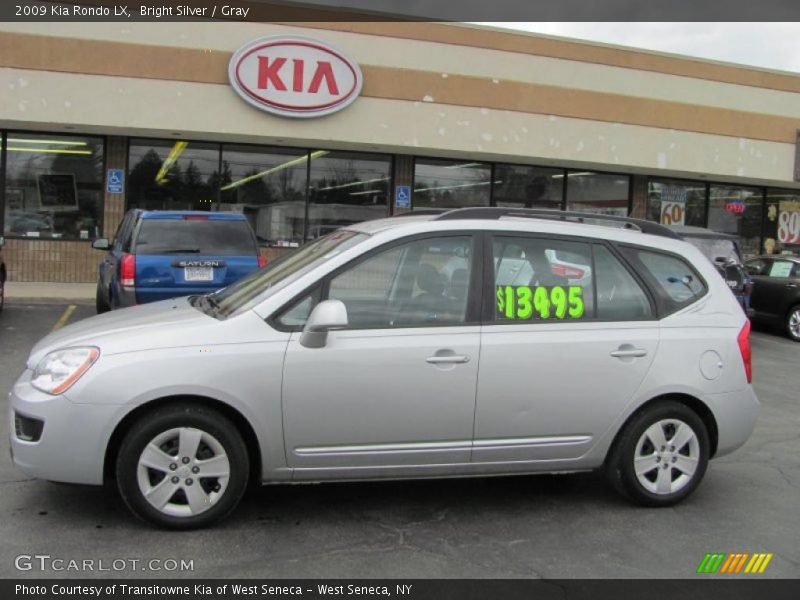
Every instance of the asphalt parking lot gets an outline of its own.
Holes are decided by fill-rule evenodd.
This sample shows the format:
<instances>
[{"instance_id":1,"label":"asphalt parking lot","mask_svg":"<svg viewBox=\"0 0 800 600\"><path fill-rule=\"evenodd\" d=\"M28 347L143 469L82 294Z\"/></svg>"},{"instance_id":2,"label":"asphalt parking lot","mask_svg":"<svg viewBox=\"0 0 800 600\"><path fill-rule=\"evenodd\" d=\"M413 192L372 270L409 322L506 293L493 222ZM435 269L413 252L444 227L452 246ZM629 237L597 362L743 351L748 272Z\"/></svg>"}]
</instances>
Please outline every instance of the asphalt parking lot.
<instances>
[{"instance_id":1,"label":"asphalt parking lot","mask_svg":"<svg viewBox=\"0 0 800 600\"><path fill-rule=\"evenodd\" d=\"M29 479L13 468L7 450L0 451L0 577L95 576L161 577L165 576L293 578L297 577L354 578L392 577L691 578L706 552L769 552L775 554L763 577L800 577L800 345L766 330L753 333L755 387L762 403L761 417L750 441L734 454L713 461L699 490L681 505L667 509L642 509L625 503L595 474L411 482L265 487L250 493L234 516L211 530L175 533L153 530L130 515L114 490L55 484ZM0 411L7 412L7 393L23 367L29 349L64 315L65 305L8 305L0 316ZM141 571L128 566L122 572L17 571L15 557L38 554L68 560L158 559L193 560L193 572ZM78 305L70 322L93 315L93 307ZM5 446L9 422L0 420L0 438Z\"/></svg>"}]
</instances>

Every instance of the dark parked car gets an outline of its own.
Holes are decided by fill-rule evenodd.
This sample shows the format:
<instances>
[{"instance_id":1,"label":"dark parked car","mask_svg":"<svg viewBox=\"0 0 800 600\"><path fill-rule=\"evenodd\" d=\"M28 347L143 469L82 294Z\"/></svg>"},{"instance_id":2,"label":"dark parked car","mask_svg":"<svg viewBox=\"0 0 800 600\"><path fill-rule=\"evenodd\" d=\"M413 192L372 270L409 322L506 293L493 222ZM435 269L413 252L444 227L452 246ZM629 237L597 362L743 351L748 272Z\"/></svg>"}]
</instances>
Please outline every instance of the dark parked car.
<instances>
[{"instance_id":1,"label":"dark parked car","mask_svg":"<svg viewBox=\"0 0 800 600\"><path fill-rule=\"evenodd\" d=\"M6 277L6 270L2 250L5 242L4 237L0 236L0 311L2 311L4 304L4 292Z\"/></svg>"},{"instance_id":2,"label":"dark parked car","mask_svg":"<svg viewBox=\"0 0 800 600\"><path fill-rule=\"evenodd\" d=\"M669 227L684 239L699 249L716 267L748 316L752 315L751 304L751 297L753 281L746 270L736 236L712 231L704 228L691 226L675 226Z\"/></svg>"},{"instance_id":3,"label":"dark parked car","mask_svg":"<svg viewBox=\"0 0 800 600\"><path fill-rule=\"evenodd\" d=\"M753 319L783 328L792 340L800 342L800 257L788 255L765 255L748 260L746 264L748 272L754 280L751 305L754 312Z\"/></svg>"},{"instance_id":4,"label":"dark parked car","mask_svg":"<svg viewBox=\"0 0 800 600\"><path fill-rule=\"evenodd\" d=\"M245 216L238 213L190 211L144 211L135 208L126 214L112 242L102 237L91 244L96 249L109 251L99 265L99 276L96 297L96 304L98 313L121 307L196 294L206 294L227 286L263 266L266 260L260 256L255 235Z\"/></svg>"}]
</instances>

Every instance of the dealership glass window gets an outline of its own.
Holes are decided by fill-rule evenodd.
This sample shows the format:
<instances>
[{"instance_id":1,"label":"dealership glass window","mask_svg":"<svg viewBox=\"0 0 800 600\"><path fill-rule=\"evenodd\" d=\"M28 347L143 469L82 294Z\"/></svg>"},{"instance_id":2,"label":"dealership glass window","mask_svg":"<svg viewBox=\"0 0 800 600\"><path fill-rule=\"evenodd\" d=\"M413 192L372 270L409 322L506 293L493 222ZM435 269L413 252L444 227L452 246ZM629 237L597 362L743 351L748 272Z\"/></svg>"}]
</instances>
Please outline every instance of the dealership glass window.
<instances>
[{"instance_id":1,"label":"dealership glass window","mask_svg":"<svg viewBox=\"0 0 800 600\"><path fill-rule=\"evenodd\" d=\"M414 187L412 199L414 209L435 208L456 208L472 206L489 206L491 189L491 164L471 162L465 160L455 161L424 159L416 159L414 169Z\"/></svg>"},{"instance_id":2,"label":"dealership glass window","mask_svg":"<svg viewBox=\"0 0 800 600\"><path fill-rule=\"evenodd\" d=\"M746 257L760 254L760 241L762 221L762 190L757 188L723 185L711 185L710 190L708 228L714 231L733 234L739 236L742 253Z\"/></svg>"},{"instance_id":3,"label":"dealership glass window","mask_svg":"<svg viewBox=\"0 0 800 600\"><path fill-rule=\"evenodd\" d=\"M647 219L666 225L684 225L705 227L706 221L706 185L701 182L682 181L663 179L649 179L648 190Z\"/></svg>"},{"instance_id":4,"label":"dealership glass window","mask_svg":"<svg viewBox=\"0 0 800 600\"><path fill-rule=\"evenodd\" d=\"M155 140L133 139L129 147L129 164L127 188L127 208L139 208L149 210L212 210L215 206L220 185L219 167L220 149L218 144L179 140Z\"/></svg>"},{"instance_id":5,"label":"dealership glass window","mask_svg":"<svg viewBox=\"0 0 800 600\"><path fill-rule=\"evenodd\" d=\"M767 188L766 193L766 201L765 212L763 216L763 247L762 251L766 254L779 254L783 253L800 254L800 190L784 190Z\"/></svg>"},{"instance_id":6,"label":"dealership glass window","mask_svg":"<svg viewBox=\"0 0 800 600\"><path fill-rule=\"evenodd\" d=\"M255 146L231 145L225 144L222 148L222 163L220 181L220 210L245 213L261 244L279 247L294 247L303 242L308 158L308 152L304 150Z\"/></svg>"},{"instance_id":7,"label":"dealership glass window","mask_svg":"<svg viewBox=\"0 0 800 600\"><path fill-rule=\"evenodd\" d=\"M539 208L560 209L563 193L564 173L563 169L547 168L519 165L495 164L494 184L492 188L492 200L494 205L504 207Z\"/></svg>"},{"instance_id":8,"label":"dealership glass window","mask_svg":"<svg viewBox=\"0 0 800 600\"><path fill-rule=\"evenodd\" d=\"M103 138L96 137L49 134L9 132L6 139L5 199L3 229L5 235L55 239L92 239L100 236L102 227L104 148Z\"/></svg>"},{"instance_id":9,"label":"dealership glass window","mask_svg":"<svg viewBox=\"0 0 800 600\"><path fill-rule=\"evenodd\" d=\"M391 175L391 160L390 156L345 152L317 150L310 153L309 158L310 171L308 199L308 226L305 239L314 239L343 226L388 215L388 198Z\"/></svg>"},{"instance_id":10,"label":"dealership glass window","mask_svg":"<svg viewBox=\"0 0 800 600\"><path fill-rule=\"evenodd\" d=\"M567 210L609 215L627 216L629 208L630 177L628 175L606 174L583 171L569 171L567 175Z\"/></svg>"}]
</instances>

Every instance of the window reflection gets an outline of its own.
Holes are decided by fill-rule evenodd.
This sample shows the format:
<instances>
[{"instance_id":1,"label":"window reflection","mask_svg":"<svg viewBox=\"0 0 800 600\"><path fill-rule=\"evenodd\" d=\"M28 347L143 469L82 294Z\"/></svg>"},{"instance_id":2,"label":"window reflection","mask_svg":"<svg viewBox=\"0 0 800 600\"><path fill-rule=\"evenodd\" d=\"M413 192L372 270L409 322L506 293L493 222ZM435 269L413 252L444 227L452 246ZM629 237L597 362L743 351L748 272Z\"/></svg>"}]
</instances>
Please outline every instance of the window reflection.
<instances>
[{"instance_id":1,"label":"window reflection","mask_svg":"<svg viewBox=\"0 0 800 600\"><path fill-rule=\"evenodd\" d=\"M308 154L303 150L225 144L222 149L221 190L221 201L220 210L240 212L246 215L257 236L260 243L271 246L284 247L298 246L303 240L304 231Z\"/></svg>"},{"instance_id":2,"label":"window reflection","mask_svg":"<svg viewBox=\"0 0 800 600\"><path fill-rule=\"evenodd\" d=\"M626 175L605 174L582 171L569 171L567 175L567 209L575 211L609 215L624 216L628 215L630 177Z\"/></svg>"},{"instance_id":3,"label":"window reflection","mask_svg":"<svg viewBox=\"0 0 800 600\"><path fill-rule=\"evenodd\" d=\"M391 175L391 160L388 156L318 150L311 153L309 195L308 224L307 239L314 239L341 227L359 222L388 216L388 197Z\"/></svg>"},{"instance_id":4,"label":"window reflection","mask_svg":"<svg viewBox=\"0 0 800 600\"><path fill-rule=\"evenodd\" d=\"M762 212L762 194L760 189L747 187L716 185L711 185L710 190L709 215L708 228L714 231L733 234L739 236L742 254L746 257L759 254Z\"/></svg>"},{"instance_id":5,"label":"window reflection","mask_svg":"<svg viewBox=\"0 0 800 600\"><path fill-rule=\"evenodd\" d=\"M446 209L473 206L490 206L491 166L485 163L423 159L416 159L414 171L414 187L412 199L414 209L429 208L441 208Z\"/></svg>"},{"instance_id":6,"label":"window reflection","mask_svg":"<svg viewBox=\"0 0 800 600\"><path fill-rule=\"evenodd\" d=\"M508 207L558 209L561 207L563 187L563 169L546 168L517 165L497 164L495 168L495 179L493 189L493 198L495 206Z\"/></svg>"},{"instance_id":7,"label":"window reflection","mask_svg":"<svg viewBox=\"0 0 800 600\"><path fill-rule=\"evenodd\" d=\"M128 207L149 210L213 210L221 180L219 172L219 144L164 140L132 140L129 149L129 168L127 194Z\"/></svg>"},{"instance_id":8,"label":"window reflection","mask_svg":"<svg viewBox=\"0 0 800 600\"><path fill-rule=\"evenodd\" d=\"M54 134L8 133L6 139L6 161L4 231L5 235L57 239L88 239L99 237L101 230L103 199L103 138L79 136L65 136Z\"/></svg>"}]
</instances>

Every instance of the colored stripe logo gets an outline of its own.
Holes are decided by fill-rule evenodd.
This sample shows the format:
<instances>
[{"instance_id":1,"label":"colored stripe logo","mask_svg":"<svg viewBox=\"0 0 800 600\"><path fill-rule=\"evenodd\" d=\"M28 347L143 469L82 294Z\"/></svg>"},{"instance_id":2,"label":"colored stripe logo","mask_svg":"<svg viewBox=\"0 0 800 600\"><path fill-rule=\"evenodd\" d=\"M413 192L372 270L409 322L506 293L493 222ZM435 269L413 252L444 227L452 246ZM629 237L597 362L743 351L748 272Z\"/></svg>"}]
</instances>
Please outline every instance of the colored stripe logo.
<instances>
[{"instance_id":1,"label":"colored stripe logo","mask_svg":"<svg viewBox=\"0 0 800 600\"><path fill-rule=\"evenodd\" d=\"M773 556L773 553L707 553L698 567L696 572L702 574L738 574L742 573L747 574L759 574L764 573Z\"/></svg>"}]
</instances>

